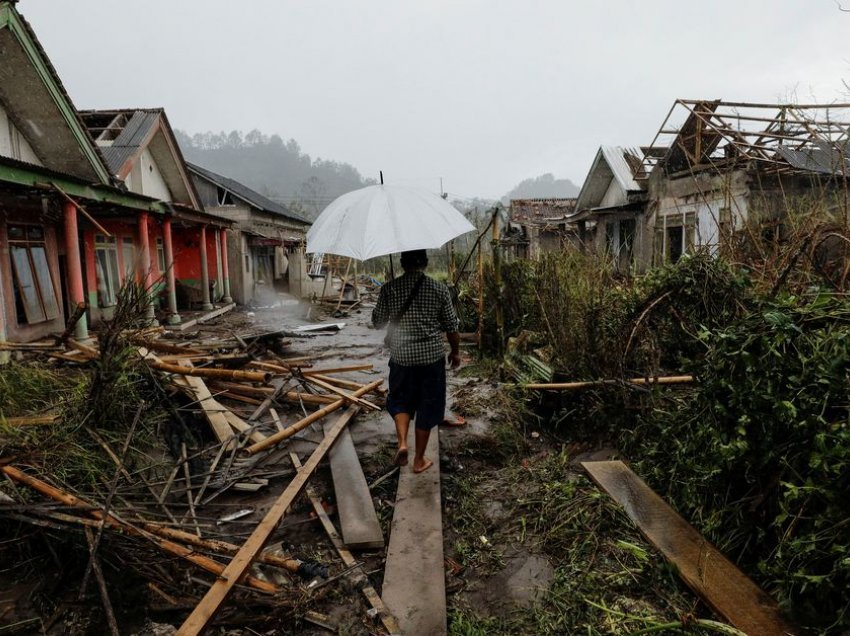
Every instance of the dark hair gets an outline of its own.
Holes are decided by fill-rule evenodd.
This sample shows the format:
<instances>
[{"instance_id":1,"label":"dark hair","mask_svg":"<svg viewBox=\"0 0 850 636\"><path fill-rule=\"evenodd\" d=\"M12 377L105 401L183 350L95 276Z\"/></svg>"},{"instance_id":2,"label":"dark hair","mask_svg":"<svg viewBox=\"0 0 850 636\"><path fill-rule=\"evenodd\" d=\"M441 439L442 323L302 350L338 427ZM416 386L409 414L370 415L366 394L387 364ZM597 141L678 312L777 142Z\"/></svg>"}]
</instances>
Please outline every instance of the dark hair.
<instances>
[{"instance_id":1,"label":"dark hair","mask_svg":"<svg viewBox=\"0 0 850 636\"><path fill-rule=\"evenodd\" d=\"M401 253L401 264L404 269L407 270L417 269L427 267L428 261L426 250L412 250Z\"/></svg>"}]
</instances>

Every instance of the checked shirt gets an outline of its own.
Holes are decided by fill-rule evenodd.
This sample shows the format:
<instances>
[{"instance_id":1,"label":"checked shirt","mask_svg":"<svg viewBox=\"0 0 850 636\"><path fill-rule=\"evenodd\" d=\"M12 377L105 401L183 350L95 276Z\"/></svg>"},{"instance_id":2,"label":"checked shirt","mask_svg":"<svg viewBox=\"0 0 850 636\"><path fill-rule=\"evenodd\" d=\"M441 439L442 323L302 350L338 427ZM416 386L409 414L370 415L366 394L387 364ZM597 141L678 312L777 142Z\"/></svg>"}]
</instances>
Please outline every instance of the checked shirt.
<instances>
[{"instance_id":1,"label":"checked shirt","mask_svg":"<svg viewBox=\"0 0 850 636\"><path fill-rule=\"evenodd\" d=\"M448 287L426 275L408 310L391 332L388 343L390 348L391 360L400 365L409 366L432 364L446 355L444 334L458 332L459 323L452 304ZM420 275L425 275L418 272L407 272L400 277L382 286L377 303L372 315L373 324L379 328L384 327L401 309Z\"/></svg>"}]
</instances>

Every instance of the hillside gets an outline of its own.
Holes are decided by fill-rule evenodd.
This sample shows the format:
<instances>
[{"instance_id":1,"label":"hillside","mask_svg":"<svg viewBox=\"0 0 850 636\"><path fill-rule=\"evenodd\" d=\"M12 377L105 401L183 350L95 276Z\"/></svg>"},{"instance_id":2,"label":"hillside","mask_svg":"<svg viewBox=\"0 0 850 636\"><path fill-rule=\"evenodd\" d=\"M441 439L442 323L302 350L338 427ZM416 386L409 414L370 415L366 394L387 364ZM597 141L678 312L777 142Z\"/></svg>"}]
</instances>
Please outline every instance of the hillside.
<instances>
[{"instance_id":1,"label":"hillside","mask_svg":"<svg viewBox=\"0 0 850 636\"><path fill-rule=\"evenodd\" d=\"M576 197L581 189L569 179L556 179L552 173L546 173L537 177L525 179L502 197L502 203L506 205L513 199L546 198L563 198Z\"/></svg>"},{"instance_id":2,"label":"hillside","mask_svg":"<svg viewBox=\"0 0 850 636\"><path fill-rule=\"evenodd\" d=\"M374 180L365 179L351 164L318 158L314 159L302 151L295 139L284 142L279 135L267 135L255 129L244 135L239 131L215 133L207 132L192 135L177 129L175 134L186 160L239 181L268 197L289 206L309 218L315 218L328 203L343 193L371 184Z\"/></svg>"}]
</instances>

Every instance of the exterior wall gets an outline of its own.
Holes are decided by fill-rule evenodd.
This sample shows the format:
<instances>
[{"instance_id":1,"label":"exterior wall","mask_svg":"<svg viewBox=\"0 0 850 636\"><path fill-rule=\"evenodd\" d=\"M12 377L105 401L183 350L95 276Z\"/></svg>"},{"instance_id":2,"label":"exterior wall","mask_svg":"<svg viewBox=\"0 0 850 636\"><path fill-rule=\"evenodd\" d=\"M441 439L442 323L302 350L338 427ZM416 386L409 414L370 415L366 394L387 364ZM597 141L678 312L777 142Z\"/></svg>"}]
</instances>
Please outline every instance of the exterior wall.
<instances>
[{"instance_id":1,"label":"exterior wall","mask_svg":"<svg viewBox=\"0 0 850 636\"><path fill-rule=\"evenodd\" d=\"M628 199L626 193L619 184L616 179L612 178L608 187L598 206L603 207L625 204Z\"/></svg>"},{"instance_id":2,"label":"exterior wall","mask_svg":"<svg viewBox=\"0 0 850 636\"><path fill-rule=\"evenodd\" d=\"M164 201L172 201L173 197L163 177L159 168L149 150L145 148L132 168L125 181L125 185L131 191Z\"/></svg>"},{"instance_id":3,"label":"exterior wall","mask_svg":"<svg viewBox=\"0 0 850 636\"><path fill-rule=\"evenodd\" d=\"M42 166L42 163L23 134L19 131L8 117L6 112L0 104L0 156L9 157L29 163Z\"/></svg>"},{"instance_id":4,"label":"exterior wall","mask_svg":"<svg viewBox=\"0 0 850 636\"><path fill-rule=\"evenodd\" d=\"M0 302L5 320L5 338L11 341L26 342L43 338L51 333L64 330L65 304L63 282L60 275L59 258L60 252L64 254L64 246L61 242L61 229L49 223L42 222L40 206L36 209L22 207L12 199L6 201L0 200ZM52 320L31 324L19 320L15 300L13 273L7 230L8 224L19 224L43 226L45 249L49 271L60 312L58 317Z\"/></svg>"},{"instance_id":5,"label":"exterior wall","mask_svg":"<svg viewBox=\"0 0 850 636\"><path fill-rule=\"evenodd\" d=\"M181 309L189 307L197 303L202 295L201 287L202 275L201 271L200 226L182 227L174 225L173 230L173 245L178 304ZM214 297L219 298L222 293L222 283L216 280L216 273L218 269L216 261L216 243L214 230L209 226L206 233L208 268L210 282L216 281Z\"/></svg>"},{"instance_id":6,"label":"exterior wall","mask_svg":"<svg viewBox=\"0 0 850 636\"><path fill-rule=\"evenodd\" d=\"M643 242L640 252L640 264L644 268L661 263L663 255L669 252L669 228L683 227L684 244L683 252L704 248L713 253L717 251L721 242L720 223L729 224L730 230L741 228L749 215L750 181L746 169L738 169L726 174L710 174L706 172L674 179L667 178L659 171L650 178L649 186L650 210L646 220L647 224L642 234Z\"/></svg>"},{"instance_id":7,"label":"exterior wall","mask_svg":"<svg viewBox=\"0 0 850 636\"><path fill-rule=\"evenodd\" d=\"M140 241L137 222L128 220L118 220L98 219L99 223L116 238L116 245L119 274L123 283L129 270L135 281L142 283L144 274L141 270L141 262ZM82 229L82 250L84 283L86 291L86 297L89 307L89 319L91 325L102 319L109 319L112 315L112 308L101 306L98 295L95 235L101 233L88 223ZM148 226L151 268L151 275L156 304L162 306L166 305L164 273L160 267L157 251L157 240L162 238L160 218L151 216ZM132 243L132 255L123 247L128 243ZM177 249L175 245L175 273L179 274L176 259Z\"/></svg>"},{"instance_id":8,"label":"exterior wall","mask_svg":"<svg viewBox=\"0 0 850 636\"><path fill-rule=\"evenodd\" d=\"M298 251L289 255L289 261L288 276L290 293L297 298L310 298L314 296L320 296L333 288L333 284L329 284L327 290L325 287L325 282L324 278L311 279L307 273L309 269L309 261L302 249Z\"/></svg>"}]
</instances>

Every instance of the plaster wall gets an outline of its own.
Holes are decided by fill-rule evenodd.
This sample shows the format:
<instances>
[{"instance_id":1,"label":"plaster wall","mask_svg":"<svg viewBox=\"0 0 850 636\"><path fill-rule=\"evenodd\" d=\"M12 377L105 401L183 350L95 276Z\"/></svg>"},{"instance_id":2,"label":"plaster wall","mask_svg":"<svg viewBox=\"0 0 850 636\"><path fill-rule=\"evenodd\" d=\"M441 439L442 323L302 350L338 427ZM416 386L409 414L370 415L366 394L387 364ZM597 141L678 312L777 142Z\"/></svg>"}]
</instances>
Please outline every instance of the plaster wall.
<instances>
[{"instance_id":1,"label":"plaster wall","mask_svg":"<svg viewBox=\"0 0 850 636\"><path fill-rule=\"evenodd\" d=\"M8 157L36 165L43 166L43 165L26 138L18 129L11 120L0 104L0 156Z\"/></svg>"}]
</instances>

